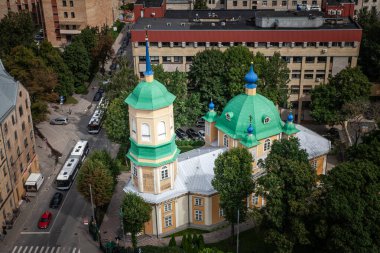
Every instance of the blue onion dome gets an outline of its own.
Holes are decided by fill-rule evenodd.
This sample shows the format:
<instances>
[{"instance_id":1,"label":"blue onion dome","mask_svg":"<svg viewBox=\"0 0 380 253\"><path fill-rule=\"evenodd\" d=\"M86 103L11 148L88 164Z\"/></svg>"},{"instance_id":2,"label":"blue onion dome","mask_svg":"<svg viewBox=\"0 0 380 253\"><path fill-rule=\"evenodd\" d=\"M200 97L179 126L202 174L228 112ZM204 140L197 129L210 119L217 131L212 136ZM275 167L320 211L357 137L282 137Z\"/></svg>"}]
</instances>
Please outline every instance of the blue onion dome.
<instances>
[{"instance_id":1,"label":"blue onion dome","mask_svg":"<svg viewBox=\"0 0 380 253\"><path fill-rule=\"evenodd\" d=\"M215 106L213 102L212 103L212 99L208 106L209 110L214 110Z\"/></svg>"},{"instance_id":2,"label":"blue onion dome","mask_svg":"<svg viewBox=\"0 0 380 253\"><path fill-rule=\"evenodd\" d=\"M253 133L254 130L251 123L250 124L248 128L247 127L247 132L249 135Z\"/></svg>"},{"instance_id":3,"label":"blue onion dome","mask_svg":"<svg viewBox=\"0 0 380 253\"><path fill-rule=\"evenodd\" d=\"M253 67L253 63L251 63L251 66L249 71L245 76L245 81L247 82L247 86L251 85L255 85L256 81L257 83L258 78L257 74L254 72Z\"/></svg>"},{"instance_id":4,"label":"blue onion dome","mask_svg":"<svg viewBox=\"0 0 380 253\"><path fill-rule=\"evenodd\" d=\"M293 118L292 112L290 112L287 118L288 123L289 122L293 122L294 116Z\"/></svg>"}]
</instances>

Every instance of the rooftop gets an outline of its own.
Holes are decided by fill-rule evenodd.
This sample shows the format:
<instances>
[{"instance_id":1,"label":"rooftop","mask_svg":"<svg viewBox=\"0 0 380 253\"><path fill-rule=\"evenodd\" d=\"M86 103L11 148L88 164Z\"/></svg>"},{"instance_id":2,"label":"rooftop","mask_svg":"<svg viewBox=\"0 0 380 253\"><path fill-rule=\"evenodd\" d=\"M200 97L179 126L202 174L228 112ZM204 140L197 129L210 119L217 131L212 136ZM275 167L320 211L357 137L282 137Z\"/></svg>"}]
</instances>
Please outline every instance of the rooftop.
<instances>
[{"instance_id":1,"label":"rooftop","mask_svg":"<svg viewBox=\"0 0 380 253\"><path fill-rule=\"evenodd\" d=\"M2 122L4 118L8 115L9 111L16 105L16 101L18 88L18 83L9 74L5 69L0 59L0 122Z\"/></svg>"},{"instance_id":2,"label":"rooftop","mask_svg":"<svg viewBox=\"0 0 380 253\"><path fill-rule=\"evenodd\" d=\"M144 5L146 7L160 7L163 3L164 0L138 0L134 3L137 4Z\"/></svg>"},{"instance_id":3,"label":"rooftop","mask_svg":"<svg viewBox=\"0 0 380 253\"><path fill-rule=\"evenodd\" d=\"M354 4L354 1L352 0L327 0L327 4L330 5L335 5L333 6L341 4L346 4L350 3Z\"/></svg>"},{"instance_id":4,"label":"rooftop","mask_svg":"<svg viewBox=\"0 0 380 253\"><path fill-rule=\"evenodd\" d=\"M322 12L314 11L276 11L270 10L264 11L242 10L167 10L163 18L140 18L134 26L133 31L144 30L148 27L149 30L162 30L166 31L175 30L236 30L287 30L324 29L361 29L358 25L349 18L342 18L338 23L333 20L324 18ZM256 20L263 19L263 17L285 19L288 24L293 24L288 27L276 27L264 28L259 26ZM304 25L298 23L300 19L309 22L316 22L322 20L321 24L316 27L311 27ZM294 29L294 24L298 25Z\"/></svg>"}]
</instances>

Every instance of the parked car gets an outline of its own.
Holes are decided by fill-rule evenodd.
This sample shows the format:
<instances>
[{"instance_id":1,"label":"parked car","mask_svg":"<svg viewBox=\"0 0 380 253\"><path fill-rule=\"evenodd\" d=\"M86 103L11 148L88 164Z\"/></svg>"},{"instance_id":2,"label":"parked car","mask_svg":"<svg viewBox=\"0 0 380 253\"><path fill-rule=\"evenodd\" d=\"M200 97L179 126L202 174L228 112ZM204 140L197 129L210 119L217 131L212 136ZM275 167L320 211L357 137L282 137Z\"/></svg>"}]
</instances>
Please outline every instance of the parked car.
<instances>
[{"instance_id":1,"label":"parked car","mask_svg":"<svg viewBox=\"0 0 380 253\"><path fill-rule=\"evenodd\" d=\"M196 140L201 139L201 137L194 129L190 128L186 130L186 132L191 139Z\"/></svg>"},{"instance_id":2,"label":"parked car","mask_svg":"<svg viewBox=\"0 0 380 253\"><path fill-rule=\"evenodd\" d=\"M46 229L48 228L52 218L52 213L48 211L45 211L42 215L40 219L39 220L38 224L38 228L42 229Z\"/></svg>"},{"instance_id":3,"label":"parked car","mask_svg":"<svg viewBox=\"0 0 380 253\"><path fill-rule=\"evenodd\" d=\"M199 130L198 133L200 137L204 140L205 138L205 131L203 130Z\"/></svg>"},{"instance_id":4,"label":"parked car","mask_svg":"<svg viewBox=\"0 0 380 253\"><path fill-rule=\"evenodd\" d=\"M175 132L178 138L183 139L187 138L188 137L184 130L183 131L180 127L179 129L175 130Z\"/></svg>"},{"instance_id":5,"label":"parked car","mask_svg":"<svg viewBox=\"0 0 380 253\"><path fill-rule=\"evenodd\" d=\"M102 93L103 94L105 90L103 89L105 88L99 88L97 92L98 93Z\"/></svg>"},{"instance_id":6,"label":"parked car","mask_svg":"<svg viewBox=\"0 0 380 253\"><path fill-rule=\"evenodd\" d=\"M196 125L197 127L204 128L205 126L205 120L202 118L201 118L197 120Z\"/></svg>"},{"instance_id":7,"label":"parked car","mask_svg":"<svg viewBox=\"0 0 380 253\"><path fill-rule=\"evenodd\" d=\"M59 117L58 117L50 120L50 124L53 125L67 125L68 123L68 118L63 116Z\"/></svg>"},{"instance_id":8,"label":"parked car","mask_svg":"<svg viewBox=\"0 0 380 253\"><path fill-rule=\"evenodd\" d=\"M94 96L93 99L93 101L99 101L102 97L103 93L102 95L102 92L97 91Z\"/></svg>"},{"instance_id":9,"label":"parked car","mask_svg":"<svg viewBox=\"0 0 380 253\"><path fill-rule=\"evenodd\" d=\"M112 71L116 70L117 65L115 61L114 63L111 64L110 69L110 70L114 70Z\"/></svg>"},{"instance_id":10,"label":"parked car","mask_svg":"<svg viewBox=\"0 0 380 253\"><path fill-rule=\"evenodd\" d=\"M63 198L63 194L59 192L56 192L53 196L50 202L50 208L51 208L55 209L59 207L61 203Z\"/></svg>"}]
</instances>

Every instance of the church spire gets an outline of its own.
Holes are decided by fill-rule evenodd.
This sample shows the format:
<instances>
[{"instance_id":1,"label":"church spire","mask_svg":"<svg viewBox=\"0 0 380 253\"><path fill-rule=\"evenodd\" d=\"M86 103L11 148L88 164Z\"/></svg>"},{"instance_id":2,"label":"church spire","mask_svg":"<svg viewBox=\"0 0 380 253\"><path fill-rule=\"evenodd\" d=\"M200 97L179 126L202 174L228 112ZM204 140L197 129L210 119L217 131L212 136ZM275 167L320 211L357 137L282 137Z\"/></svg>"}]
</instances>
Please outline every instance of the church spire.
<instances>
[{"instance_id":1,"label":"church spire","mask_svg":"<svg viewBox=\"0 0 380 253\"><path fill-rule=\"evenodd\" d=\"M154 78L153 77L154 72L153 71L151 65L150 57L149 52L149 44L148 37L148 33L146 30L145 44L146 42L146 71L144 73L145 77L145 81L150 83L151 82L152 82Z\"/></svg>"},{"instance_id":2,"label":"church spire","mask_svg":"<svg viewBox=\"0 0 380 253\"><path fill-rule=\"evenodd\" d=\"M251 62L251 66L249 71L245 76L246 85L245 86L245 92L247 95L251 95L251 96L256 94L256 87L257 87L256 83L258 79L258 77L256 73L254 71L253 66L253 62Z\"/></svg>"}]
</instances>

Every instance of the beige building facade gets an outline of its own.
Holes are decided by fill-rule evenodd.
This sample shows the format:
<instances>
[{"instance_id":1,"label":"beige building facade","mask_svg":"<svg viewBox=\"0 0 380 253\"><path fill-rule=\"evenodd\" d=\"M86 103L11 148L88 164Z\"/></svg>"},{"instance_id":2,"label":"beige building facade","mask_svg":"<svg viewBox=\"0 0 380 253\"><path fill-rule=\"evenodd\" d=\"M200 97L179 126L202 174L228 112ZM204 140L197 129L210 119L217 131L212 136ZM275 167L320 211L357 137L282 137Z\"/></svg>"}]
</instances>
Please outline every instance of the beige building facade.
<instances>
[{"instance_id":1,"label":"beige building facade","mask_svg":"<svg viewBox=\"0 0 380 253\"><path fill-rule=\"evenodd\" d=\"M0 60L0 155L0 224L8 226L12 224L18 212L18 208L21 204L22 198L25 194L24 184L31 172L39 172L39 164L37 155L35 151L35 143L33 125L30 106L31 105L29 95L26 89L18 82L13 79L5 70Z\"/></svg>"}]
</instances>

